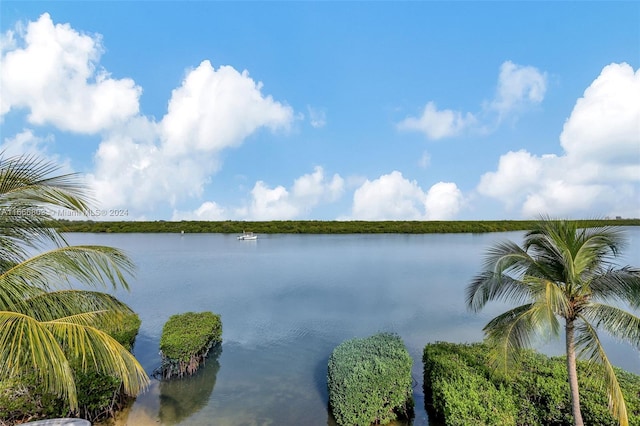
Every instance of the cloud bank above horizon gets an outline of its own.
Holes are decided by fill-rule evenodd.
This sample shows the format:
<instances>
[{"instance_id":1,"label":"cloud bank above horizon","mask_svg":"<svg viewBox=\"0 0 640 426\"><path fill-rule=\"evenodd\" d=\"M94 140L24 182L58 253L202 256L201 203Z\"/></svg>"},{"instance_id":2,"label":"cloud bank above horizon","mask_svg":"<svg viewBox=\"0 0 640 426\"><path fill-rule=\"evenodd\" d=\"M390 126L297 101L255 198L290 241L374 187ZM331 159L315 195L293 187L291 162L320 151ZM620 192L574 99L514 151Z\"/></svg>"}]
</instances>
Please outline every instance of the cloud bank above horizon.
<instances>
[{"instance_id":1,"label":"cloud bank above horizon","mask_svg":"<svg viewBox=\"0 0 640 426\"><path fill-rule=\"evenodd\" d=\"M2 36L0 116L4 120L22 120L22 131L3 136L1 148L6 155L32 151L72 168L68 152L55 152L55 140L65 135L80 135L95 141L87 180L101 206L130 209L130 219L212 220L273 220L314 219L318 210L342 203L344 207L329 219L352 220L455 220L462 214L471 215L482 204L492 203L501 207L493 215L528 218L543 214L571 217L613 216L640 217L640 72L627 63L606 63L574 105L556 141L557 153L535 154L528 146L501 153L479 175L469 177L476 184L464 186L452 179L421 180L395 165L371 177L342 166L308 158L304 163L306 170L286 181L274 181L270 175L242 184L242 196L232 200L218 200L207 190L225 169L227 154L247 144L270 143L260 135L274 135L291 145L304 146L305 139L333 128L327 120L330 109L310 106L322 104L310 98L296 106L290 99L276 99L246 70L238 70L232 65L215 65L206 57L193 67L185 63L184 76L168 97L165 111L159 119L142 113L140 103L145 89L130 77L116 77L100 63L109 40L98 34L83 33L68 23L56 23L47 12L36 20L7 29ZM543 108L551 88L548 73L534 66L517 64L506 58L499 67L493 98L479 101L476 113L437 108L436 101L424 99L422 114L386 124L399 136L416 132L430 141L470 137L478 139L535 108ZM415 161L427 173L436 159L423 149L415 153Z\"/></svg>"}]
</instances>

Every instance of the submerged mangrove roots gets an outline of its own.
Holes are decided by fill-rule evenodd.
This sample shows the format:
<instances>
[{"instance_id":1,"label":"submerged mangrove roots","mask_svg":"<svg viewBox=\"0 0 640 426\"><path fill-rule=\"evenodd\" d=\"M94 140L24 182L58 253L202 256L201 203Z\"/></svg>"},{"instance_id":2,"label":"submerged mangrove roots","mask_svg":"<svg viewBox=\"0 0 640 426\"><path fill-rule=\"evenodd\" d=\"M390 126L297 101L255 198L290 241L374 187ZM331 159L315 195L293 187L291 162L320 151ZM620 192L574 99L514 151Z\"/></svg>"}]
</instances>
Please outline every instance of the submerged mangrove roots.
<instances>
[{"instance_id":1,"label":"submerged mangrove roots","mask_svg":"<svg viewBox=\"0 0 640 426\"><path fill-rule=\"evenodd\" d=\"M220 316L211 312L187 312L187 313L171 316L164 325L160 342L160 351L162 358L161 366L152 374L156 377L167 379L177 377L181 378L186 375L190 376L194 374L205 360L211 348L217 344L221 344L222 326Z\"/></svg>"},{"instance_id":2,"label":"submerged mangrove roots","mask_svg":"<svg viewBox=\"0 0 640 426\"><path fill-rule=\"evenodd\" d=\"M219 342L211 341L210 345L197 354L192 354L188 360L173 359L161 353L162 358L161 365L152 372L153 376L158 379L162 379L181 378L185 376L190 376L196 373L200 366L204 364L211 348L220 346Z\"/></svg>"}]
</instances>

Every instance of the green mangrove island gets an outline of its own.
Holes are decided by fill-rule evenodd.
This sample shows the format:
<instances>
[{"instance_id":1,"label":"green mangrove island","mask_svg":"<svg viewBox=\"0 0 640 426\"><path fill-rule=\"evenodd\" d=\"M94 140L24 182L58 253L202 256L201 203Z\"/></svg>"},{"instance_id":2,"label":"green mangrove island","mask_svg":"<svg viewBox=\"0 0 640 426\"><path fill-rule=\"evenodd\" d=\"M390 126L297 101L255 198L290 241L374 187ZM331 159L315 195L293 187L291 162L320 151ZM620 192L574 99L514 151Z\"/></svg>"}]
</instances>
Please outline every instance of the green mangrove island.
<instances>
[{"instance_id":1,"label":"green mangrove island","mask_svg":"<svg viewBox=\"0 0 640 426\"><path fill-rule=\"evenodd\" d=\"M59 220L53 226L60 232L119 233L222 233L239 234L246 230L263 234L287 233L292 234L371 234L392 233L415 234L438 233L477 233L523 231L531 229L538 220L457 221L320 221L316 220L280 221L115 221L81 221ZM640 226L640 219L592 219L575 221L579 227L584 228L607 226Z\"/></svg>"}]
</instances>

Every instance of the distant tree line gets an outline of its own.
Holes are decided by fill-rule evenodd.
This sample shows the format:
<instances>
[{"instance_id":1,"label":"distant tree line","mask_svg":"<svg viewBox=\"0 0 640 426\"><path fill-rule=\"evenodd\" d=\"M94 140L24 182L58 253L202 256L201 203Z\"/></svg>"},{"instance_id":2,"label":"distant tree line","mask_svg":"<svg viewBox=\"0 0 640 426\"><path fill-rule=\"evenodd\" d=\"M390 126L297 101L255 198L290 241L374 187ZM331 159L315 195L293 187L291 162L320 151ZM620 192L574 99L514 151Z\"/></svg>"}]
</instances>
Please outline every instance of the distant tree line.
<instances>
[{"instance_id":1,"label":"distant tree line","mask_svg":"<svg viewBox=\"0 0 640 426\"><path fill-rule=\"evenodd\" d=\"M301 221L109 221L92 221L58 220L52 225L60 232L115 233L212 233L238 234L247 231L262 234L275 234L279 233L296 234L369 234L392 233L399 234L456 233L482 233L530 230L535 224L536 220L464 221L319 221L315 220ZM603 226L640 226L640 219L597 219L595 220L576 220L578 226L585 228Z\"/></svg>"}]
</instances>

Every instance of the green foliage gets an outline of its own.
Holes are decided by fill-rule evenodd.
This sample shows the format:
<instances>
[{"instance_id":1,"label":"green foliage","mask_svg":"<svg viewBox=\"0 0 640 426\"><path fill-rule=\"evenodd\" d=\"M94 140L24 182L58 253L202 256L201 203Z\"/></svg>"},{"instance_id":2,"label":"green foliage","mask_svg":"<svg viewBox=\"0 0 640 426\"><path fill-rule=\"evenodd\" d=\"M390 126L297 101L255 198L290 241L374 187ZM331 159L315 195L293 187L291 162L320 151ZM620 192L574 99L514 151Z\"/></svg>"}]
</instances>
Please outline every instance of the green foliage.
<instances>
[{"instance_id":1,"label":"green foliage","mask_svg":"<svg viewBox=\"0 0 640 426\"><path fill-rule=\"evenodd\" d=\"M338 425L355 425L368 426L373 423L385 424L397 418L412 417L413 408L411 366L412 361L400 337L393 334L381 333L364 339L352 339L344 342L335 348L329 360L328 375L329 403Z\"/></svg>"},{"instance_id":2,"label":"green foliage","mask_svg":"<svg viewBox=\"0 0 640 426\"><path fill-rule=\"evenodd\" d=\"M63 408L60 404L59 398L43 389L39 384L38 378L35 375L31 374L0 381L0 419L7 424L14 424L33 419L59 417L58 413L60 413Z\"/></svg>"},{"instance_id":3,"label":"green foliage","mask_svg":"<svg viewBox=\"0 0 640 426\"><path fill-rule=\"evenodd\" d=\"M0 419L10 424L27 420L41 418L69 417L73 415L69 410L65 400L48 391L43 387L39 378L33 374L27 374L12 379L0 381ZM80 417L94 421L110 416L126 398L122 391L122 381L110 375L93 370L82 371L78 360L72 360L71 365L77 390ZM124 316L119 326L109 325L104 330L126 348L131 349L141 323L137 314L132 314Z\"/></svg>"},{"instance_id":4,"label":"green foliage","mask_svg":"<svg viewBox=\"0 0 640 426\"><path fill-rule=\"evenodd\" d=\"M222 341L222 323L219 315L209 312L194 313L193 312L170 316L163 328L160 343L160 349L163 357L162 376L168 378L176 375L182 377L185 373L194 374L199 365L206 357L211 347Z\"/></svg>"},{"instance_id":5,"label":"green foliage","mask_svg":"<svg viewBox=\"0 0 640 426\"><path fill-rule=\"evenodd\" d=\"M573 425L567 378L565 357L548 357L533 351L521 351L517 368L504 375L496 375L488 363L489 348L484 344L467 345L441 342L425 346L423 357L424 371L425 402L446 425L469 425L568 426ZM581 385L580 394L584 424L613 426L618 424L609 411L607 395L597 366L584 362L578 362L578 370ZM626 399L630 425L640 425L640 376L615 368Z\"/></svg>"},{"instance_id":6,"label":"green foliage","mask_svg":"<svg viewBox=\"0 0 640 426\"><path fill-rule=\"evenodd\" d=\"M182 314L171 316L164 326L162 332L160 343L160 348L164 356L171 358L185 361L189 360L190 356L199 352L210 345L211 342L221 342L222 326L220 316L209 312L194 313L194 311Z\"/></svg>"},{"instance_id":7,"label":"green foliage","mask_svg":"<svg viewBox=\"0 0 640 426\"><path fill-rule=\"evenodd\" d=\"M516 425L517 408L512 394L499 383L495 384L486 379L487 370L473 368L469 364L474 362L474 354L469 354L458 351L455 345L447 346L442 344L438 346L428 345L424 351L425 376L424 383L429 385L429 393L432 397L434 410L443 417L447 425L457 426L470 425Z\"/></svg>"},{"instance_id":8,"label":"green foliage","mask_svg":"<svg viewBox=\"0 0 640 426\"><path fill-rule=\"evenodd\" d=\"M437 233L477 233L519 231L531 229L535 222L531 221L314 221L223 221L218 222L198 221L123 221L119 222L69 221L61 220L54 224L61 232L94 232L117 233L145 232L162 233L212 233L239 234L246 230L261 234L288 233L313 234L362 234L391 233L414 234ZM581 227L605 226L640 226L640 219L618 219L614 220L589 220L577 221Z\"/></svg>"},{"instance_id":9,"label":"green foliage","mask_svg":"<svg viewBox=\"0 0 640 426\"><path fill-rule=\"evenodd\" d=\"M104 330L122 345L130 351L132 350L135 340L141 324L141 320L137 314L125 315L121 322L116 326L109 326Z\"/></svg>"},{"instance_id":10,"label":"green foliage","mask_svg":"<svg viewBox=\"0 0 640 426\"><path fill-rule=\"evenodd\" d=\"M94 421L102 418L114 416L116 409L120 408L120 403L124 403L127 399L121 392L122 381L115 377L107 374L91 370L83 372L78 368L74 368L76 384L78 390L80 411L79 415L83 418ZM58 416L62 416L61 412Z\"/></svg>"}]
</instances>

